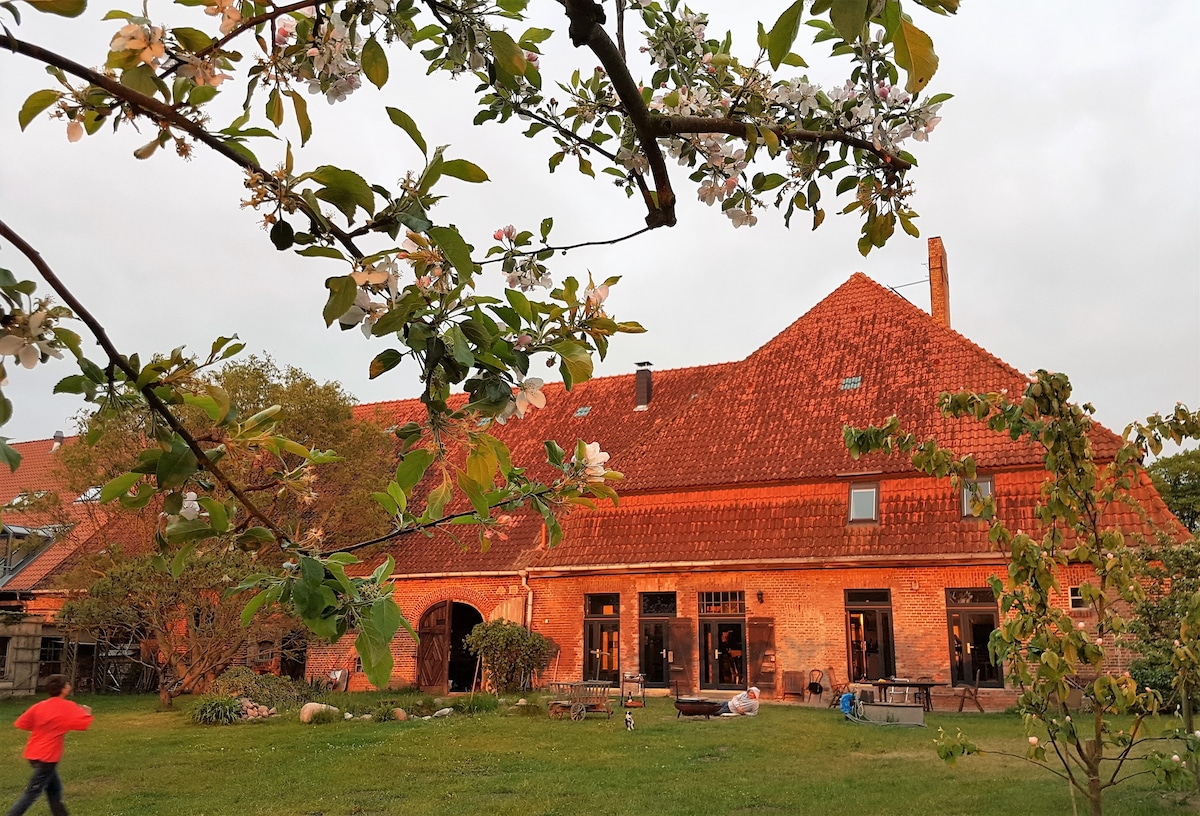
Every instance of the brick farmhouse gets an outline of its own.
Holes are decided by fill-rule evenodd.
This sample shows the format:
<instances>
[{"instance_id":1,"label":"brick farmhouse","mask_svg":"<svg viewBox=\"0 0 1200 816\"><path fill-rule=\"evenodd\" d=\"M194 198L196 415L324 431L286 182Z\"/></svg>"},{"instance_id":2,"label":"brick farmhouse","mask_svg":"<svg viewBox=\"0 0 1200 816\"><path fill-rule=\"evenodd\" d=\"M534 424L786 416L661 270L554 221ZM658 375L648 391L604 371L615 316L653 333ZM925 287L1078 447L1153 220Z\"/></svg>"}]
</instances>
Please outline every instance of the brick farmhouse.
<instances>
[{"instance_id":1,"label":"brick farmhouse","mask_svg":"<svg viewBox=\"0 0 1200 816\"><path fill-rule=\"evenodd\" d=\"M495 430L522 466L544 461L543 440L596 442L611 456L608 466L625 473L619 506L577 511L563 520L564 543L549 549L541 517L527 512L487 549L460 545L446 534L408 536L393 545L397 601L420 635L420 645L403 632L393 641L393 684L449 692L471 688L478 667L461 642L475 624L504 617L550 637L559 647L542 681L599 680L618 685L625 674L640 674L648 688L690 693L760 687L766 697L782 698L816 680L825 688L849 680L926 677L950 687L978 683L985 704L1002 707L1015 697L987 656L987 642L1000 614L986 579L1004 573L1006 561L988 542L987 527L946 482L918 475L904 457L850 457L842 441L843 426L876 424L895 414L907 429L977 459L980 489L990 491L1010 528L1036 529L1034 509L1044 474L1039 448L993 433L977 422L942 418L935 405L940 392L967 389L1021 394L1028 378L950 328L946 257L939 238L930 239L931 315L858 273L777 336L741 362L595 378L567 392L560 383L545 386L547 406ZM82 516L70 535L0 566L0 608L26 613L20 621L0 622L0 693L23 690L64 643L52 620L64 594L54 582L95 527ZM1183 531L1144 474L1133 495L1143 512L1126 505L1111 508L1108 521L1145 536ZM17 474L0 473L0 504L53 485L50 441L18 445L27 460ZM348 637L336 644L310 643L306 671L311 678L348 670L351 688L368 688ZM390 427L424 418L418 399L360 405L356 413ZM1112 457L1120 440L1101 428L1092 440L1098 458ZM1066 590L1060 602L1086 625L1090 613ZM6 509L3 519L11 550L22 520ZM1089 578L1080 568L1065 577L1065 590Z\"/></svg>"}]
</instances>

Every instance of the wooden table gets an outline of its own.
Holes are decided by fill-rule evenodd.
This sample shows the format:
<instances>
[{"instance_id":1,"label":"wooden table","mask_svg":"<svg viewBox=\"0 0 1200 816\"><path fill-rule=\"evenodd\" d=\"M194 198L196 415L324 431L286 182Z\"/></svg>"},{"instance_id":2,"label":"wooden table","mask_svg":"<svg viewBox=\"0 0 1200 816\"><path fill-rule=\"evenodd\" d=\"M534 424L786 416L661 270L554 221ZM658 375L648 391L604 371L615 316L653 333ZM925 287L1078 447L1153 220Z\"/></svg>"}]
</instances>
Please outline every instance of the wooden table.
<instances>
[{"instance_id":1,"label":"wooden table","mask_svg":"<svg viewBox=\"0 0 1200 816\"><path fill-rule=\"evenodd\" d=\"M879 689L881 695L886 699L887 689L915 689L917 700L922 704L925 711L933 711L932 700L930 691L934 687L948 686L945 682L910 680L880 680L871 681L871 685Z\"/></svg>"}]
</instances>

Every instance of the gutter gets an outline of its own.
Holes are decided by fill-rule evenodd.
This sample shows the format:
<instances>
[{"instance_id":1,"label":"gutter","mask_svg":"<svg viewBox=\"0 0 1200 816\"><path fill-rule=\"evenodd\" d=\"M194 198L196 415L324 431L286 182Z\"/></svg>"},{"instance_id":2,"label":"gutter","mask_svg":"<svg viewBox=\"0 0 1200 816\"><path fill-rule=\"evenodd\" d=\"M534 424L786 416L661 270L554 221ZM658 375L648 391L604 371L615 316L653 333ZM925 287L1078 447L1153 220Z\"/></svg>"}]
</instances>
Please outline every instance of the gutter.
<instances>
[{"instance_id":1,"label":"gutter","mask_svg":"<svg viewBox=\"0 0 1200 816\"><path fill-rule=\"evenodd\" d=\"M870 556L833 559L818 558L796 559L763 559L752 561L724 561L714 560L683 562L646 562L623 564L591 565L568 565L557 567L532 567L527 570L542 577L590 572L595 573L623 573L677 571L681 570L700 571L734 571L759 570L765 567L798 570L818 570L852 568L888 568L918 566L954 566L1004 565L1008 562L1002 554L984 554L968 557L959 554L945 555L917 556L903 558Z\"/></svg>"}]
</instances>

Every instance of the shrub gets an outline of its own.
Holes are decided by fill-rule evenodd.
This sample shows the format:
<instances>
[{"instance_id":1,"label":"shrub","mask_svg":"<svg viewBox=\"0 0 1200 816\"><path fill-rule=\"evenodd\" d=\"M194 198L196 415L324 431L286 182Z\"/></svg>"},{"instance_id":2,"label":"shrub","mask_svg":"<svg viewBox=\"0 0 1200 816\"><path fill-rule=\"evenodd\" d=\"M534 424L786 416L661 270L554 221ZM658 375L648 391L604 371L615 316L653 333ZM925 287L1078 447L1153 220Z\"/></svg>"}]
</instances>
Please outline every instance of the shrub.
<instances>
[{"instance_id":1,"label":"shrub","mask_svg":"<svg viewBox=\"0 0 1200 816\"><path fill-rule=\"evenodd\" d=\"M237 666L229 669L218 677L212 687L212 692L226 694L235 697L247 697L257 703L271 707L280 707L298 704L310 700L310 685L274 675L261 675L244 666Z\"/></svg>"},{"instance_id":2,"label":"shrub","mask_svg":"<svg viewBox=\"0 0 1200 816\"><path fill-rule=\"evenodd\" d=\"M495 692L501 693L531 688L533 675L545 668L556 647L552 641L515 623L501 620L477 624L464 641L471 653L481 657Z\"/></svg>"},{"instance_id":3,"label":"shrub","mask_svg":"<svg viewBox=\"0 0 1200 816\"><path fill-rule=\"evenodd\" d=\"M370 712L374 721L379 722L386 722L393 719L392 711L396 708L401 707L397 701L391 700L383 700L378 702Z\"/></svg>"},{"instance_id":4,"label":"shrub","mask_svg":"<svg viewBox=\"0 0 1200 816\"><path fill-rule=\"evenodd\" d=\"M226 725L240 721L242 708L238 700L228 695L216 693L210 693L199 697L195 706L191 709L190 714L192 721L198 724L219 725Z\"/></svg>"}]
</instances>

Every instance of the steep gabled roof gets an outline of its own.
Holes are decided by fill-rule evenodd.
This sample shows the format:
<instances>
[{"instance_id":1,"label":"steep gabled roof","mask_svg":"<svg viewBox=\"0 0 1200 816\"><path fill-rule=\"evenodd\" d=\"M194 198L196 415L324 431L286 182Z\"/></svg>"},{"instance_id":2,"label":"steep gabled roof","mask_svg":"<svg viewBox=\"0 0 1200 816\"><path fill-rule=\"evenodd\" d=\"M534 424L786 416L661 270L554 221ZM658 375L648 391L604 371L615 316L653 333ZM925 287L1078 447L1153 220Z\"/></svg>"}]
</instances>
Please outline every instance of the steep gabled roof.
<instances>
[{"instance_id":1,"label":"steep gabled roof","mask_svg":"<svg viewBox=\"0 0 1200 816\"><path fill-rule=\"evenodd\" d=\"M630 456L635 463L625 490L659 490L727 484L754 484L822 478L867 471L896 472L912 470L905 457L874 456L854 461L843 443L843 425L876 425L897 414L904 428L960 453L973 453L982 468L1039 465L1042 454L1036 447L996 434L974 420L952 420L942 417L935 406L940 392L957 390L1006 391L1017 398L1028 382L1021 373L859 272L739 365L677 419L640 443ZM1103 430L1094 441L1106 452L1115 448L1115 437Z\"/></svg>"}]
</instances>

